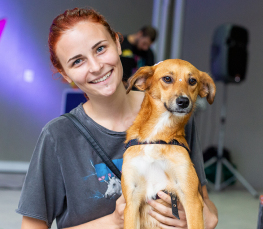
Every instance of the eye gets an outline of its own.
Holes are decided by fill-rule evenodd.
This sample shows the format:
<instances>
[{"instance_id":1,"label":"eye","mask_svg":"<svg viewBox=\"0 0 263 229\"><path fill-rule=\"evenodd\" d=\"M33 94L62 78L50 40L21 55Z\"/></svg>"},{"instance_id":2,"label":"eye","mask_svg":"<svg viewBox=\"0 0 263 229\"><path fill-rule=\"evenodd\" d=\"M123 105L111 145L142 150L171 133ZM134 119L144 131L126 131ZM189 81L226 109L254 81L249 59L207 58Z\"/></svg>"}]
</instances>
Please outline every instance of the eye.
<instances>
[{"instance_id":1,"label":"eye","mask_svg":"<svg viewBox=\"0 0 263 229\"><path fill-rule=\"evenodd\" d=\"M163 79L162 80L166 83L172 83L173 81L173 79L169 76L165 76L161 78Z\"/></svg>"},{"instance_id":2,"label":"eye","mask_svg":"<svg viewBox=\"0 0 263 229\"><path fill-rule=\"evenodd\" d=\"M189 78L189 84L192 86L196 84L197 82L197 80L193 78Z\"/></svg>"},{"instance_id":3,"label":"eye","mask_svg":"<svg viewBox=\"0 0 263 229\"><path fill-rule=\"evenodd\" d=\"M100 46L99 48L98 46L97 53L103 52L102 51L106 48L104 46Z\"/></svg>"},{"instance_id":4,"label":"eye","mask_svg":"<svg viewBox=\"0 0 263 229\"><path fill-rule=\"evenodd\" d=\"M80 64L82 61L81 59L78 59L74 61L72 65L72 66Z\"/></svg>"}]
</instances>

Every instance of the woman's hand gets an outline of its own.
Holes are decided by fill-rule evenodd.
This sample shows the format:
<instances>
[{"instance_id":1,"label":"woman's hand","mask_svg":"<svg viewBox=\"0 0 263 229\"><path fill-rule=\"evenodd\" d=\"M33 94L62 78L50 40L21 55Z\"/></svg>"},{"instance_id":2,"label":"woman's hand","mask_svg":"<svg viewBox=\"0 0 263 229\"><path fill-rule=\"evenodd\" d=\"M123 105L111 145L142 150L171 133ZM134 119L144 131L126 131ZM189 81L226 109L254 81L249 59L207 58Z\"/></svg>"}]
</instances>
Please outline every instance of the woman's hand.
<instances>
[{"instance_id":1,"label":"woman's hand","mask_svg":"<svg viewBox=\"0 0 263 229\"><path fill-rule=\"evenodd\" d=\"M172 213L171 202L171 196L161 191L158 191L158 196L164 201L170 205L168 207L154 200L152 200L148 201L148 204L152 206L153 210L149 212L150 215L158 221L160 222L160 228L168 229L170 228L187 229L187 224L185 212L183 206L181 205L179 201L177 205L180 219L180 220L175 217Z\"/></svg>"},{"instance_id":2,"label":"woman's hand","mask_svg":"<svg viewBox=\"0 0 263 229\"><path fill-rule=\"evenodd\" d=\"M116 224L119 228L123 228L124 220L124 211L126 204L126 202L123 195L122 195L117 199L116 203L116 207L115 210L112 214L114 220Z\"/></svg>"}]
</instances>

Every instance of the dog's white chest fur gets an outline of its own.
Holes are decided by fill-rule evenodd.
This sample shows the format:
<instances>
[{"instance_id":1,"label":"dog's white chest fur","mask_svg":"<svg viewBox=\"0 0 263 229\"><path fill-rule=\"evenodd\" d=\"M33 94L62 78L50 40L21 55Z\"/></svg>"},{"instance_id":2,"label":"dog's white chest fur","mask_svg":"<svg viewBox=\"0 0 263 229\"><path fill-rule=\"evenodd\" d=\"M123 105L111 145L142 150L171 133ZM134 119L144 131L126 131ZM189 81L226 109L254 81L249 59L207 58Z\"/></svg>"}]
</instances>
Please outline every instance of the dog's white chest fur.
<instances>
[{"instance_id":1,"label":"dog's white chest fur","mask_svg":"<svg viewBox=\"0 0 263 229\"><path fill-rule=\"evenodd\" d=\"M167 184L167 178L164 171L166 170L167 165L167 161L164 159L158 159L154 158L158 153L158 149L159 147L155 145L146 145L144 148L144 154L136 157L132 159L131 163L139 173L139 174L145 178L147 187L146 188L146 199L155 198L158 191L163 190L166 188Z\"/></svg>"},{"instance_id":2,"label":"dog's white chest fur","mask_svg":"<svg viewBox=\"0 0 263 229\"><path fill-rule=\"evenodd\" d=\"M152 131L150 136L145 140L149 142L150 142L153 136L155 136L159 132L166 128L169 128L171 124L171 118L170 120L171 113L167 111L163 113L154 127Z\"/></svg>"}]
</instances>

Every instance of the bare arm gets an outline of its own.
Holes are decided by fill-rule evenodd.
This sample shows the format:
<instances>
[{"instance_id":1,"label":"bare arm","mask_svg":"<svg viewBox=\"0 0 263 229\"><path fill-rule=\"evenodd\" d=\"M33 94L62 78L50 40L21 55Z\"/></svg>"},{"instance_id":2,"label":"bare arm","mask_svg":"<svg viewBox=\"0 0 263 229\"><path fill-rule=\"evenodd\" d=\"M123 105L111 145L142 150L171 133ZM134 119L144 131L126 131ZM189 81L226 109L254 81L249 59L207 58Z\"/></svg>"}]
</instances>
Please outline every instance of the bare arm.
<instances>
[{"instance_id":1,"label":"bare arm","mask_svg":"<svg viewBox=\"0 0 263 229\"><path fill-rule=\"evenodd\" d=\"M218 213L216 208L214 204L209 198L206 186L203 186L202 189L203 193L204 205L203 211L204 217L205 228L208 229L214 229L216 226L218 222Z\"/></svg>"},{"instance_id":2,"label":"bare arm","mask_svg":"<svg viewBox=\"0 0 263 229\"><path fill-rule=\"evenodd\" d=\"M123 212L124 214L124 209L126 204L123 195L116 201L116 206L115 211L111 214L103 217L83 224L78 226L67 228L68 229L92 229L96 228L103 229L122 229L123 227L124 219ZM25 216L23 216L21 229L48 229L46 222L41 220Z\"/></svg>"},{"instance_id":3,"label":"bare arm","mask_svg":"<svg viewBox=\"0 0 263 229\"><path fill-rule=\"evenodd\" d=\"M45 221L44 221L37 219L25 216L23 216L22 221L21 229L48 229L48 228Z\"/></svg>"}]
</instances>

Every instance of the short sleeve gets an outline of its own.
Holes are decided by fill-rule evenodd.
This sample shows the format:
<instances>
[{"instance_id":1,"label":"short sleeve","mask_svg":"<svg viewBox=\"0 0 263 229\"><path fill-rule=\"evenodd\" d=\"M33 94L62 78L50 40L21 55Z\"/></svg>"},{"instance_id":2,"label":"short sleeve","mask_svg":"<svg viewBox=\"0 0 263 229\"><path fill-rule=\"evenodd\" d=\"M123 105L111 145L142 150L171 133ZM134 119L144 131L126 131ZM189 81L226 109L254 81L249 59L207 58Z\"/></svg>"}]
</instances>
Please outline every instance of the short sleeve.
<instances>
[{"instance_id":1,"label":"short sleeve","mask_svg":"<svg viewBox=\"0 0 263 229\"><path fill-rule=\"evenodd\" d=\"M207 184L206 175L205 176L204 165L203 156L199 138L195 123L195 119L193 115L192 117L189 121L186 127L186 139L189 145L191 151L190 153L191 159L193 163L197 173L199 179L202 186Z\"/></svg>"},{"instance_id":2,"label":"short sleeve","mask_svg":"<svg viewBox=\"0 0 263 229\"><path fill-rule=\"evenodd\" d=\"M53 221L63 210L64 203L65 197L65 191L64 187L63 180L57 155L56 154L56 144L52 137L47 128L44 128L41 133L36 145L24 183L22 190L18 208L16 212L22 215L43 220L47 223L48 227L50 227Z\"/></svg>"}]
</instances>

